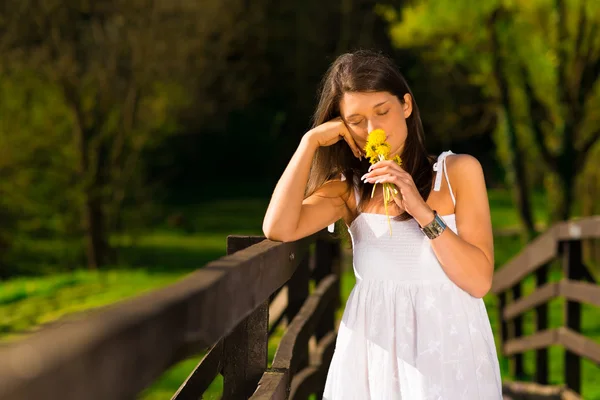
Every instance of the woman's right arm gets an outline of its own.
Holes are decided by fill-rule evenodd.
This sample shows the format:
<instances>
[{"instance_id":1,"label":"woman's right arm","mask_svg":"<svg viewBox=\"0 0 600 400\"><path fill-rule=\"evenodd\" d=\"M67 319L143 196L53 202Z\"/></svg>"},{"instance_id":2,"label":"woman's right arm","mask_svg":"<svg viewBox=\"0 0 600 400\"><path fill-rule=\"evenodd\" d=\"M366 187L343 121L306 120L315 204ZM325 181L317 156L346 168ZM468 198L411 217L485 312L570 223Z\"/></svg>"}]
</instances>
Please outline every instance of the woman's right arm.
<instances>
[{"instance_id":1,"label":"woman's right arm","mask_svg":"<svg viewBox=\"0 0 600 400\"><path fill-rule=\"evenodd\" d=\"M304 193L308 180L311 164L316 151L320 146L333 144L343 138L350 146L355 155L360 158L361 154L345 126L340 120L334 120L321 125L305 134L299 146L282 175L275 188L263 222L263 232L268 239L287 242L294 241L317 232L345 216L346 208L344 194L348 192L348 183L344 181L331 181L326 183L312 195L304 200Z\"/></svg>"}]
</instances>

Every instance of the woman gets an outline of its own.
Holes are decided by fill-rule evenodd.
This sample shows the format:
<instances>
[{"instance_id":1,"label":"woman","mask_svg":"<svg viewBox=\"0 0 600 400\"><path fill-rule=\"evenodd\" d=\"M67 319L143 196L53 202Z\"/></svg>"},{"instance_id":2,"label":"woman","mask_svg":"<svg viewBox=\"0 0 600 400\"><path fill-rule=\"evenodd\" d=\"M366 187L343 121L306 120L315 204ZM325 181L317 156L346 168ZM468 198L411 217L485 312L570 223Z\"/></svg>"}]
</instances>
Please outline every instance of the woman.
<instances>
[{"instance_id":1,"label":"woman","mask_svg":"<svg viewBox=\"0 0 600 400\"><path fill-rule=\"evenodd\" d=\"M342 219L348 227L353 246L353 266L357 281L348 299L339 329L334 356L328 372L323 398L329 400L368 399L439 400L502 399L500 374L492 331L482 298L491 288L494 261L491 222L485 182L480 163L474 157L444 152L437 159L428 157L418 107L406 82L392 61L368 50L341 55L331 66L324 79L313 128L306 133L276 187L264 219L263 231L270 240L293 241L312 234ZM369 132L383 128L391 148L390 158L401 156L401 167L393 161L381 161L372 165L365 159L363 151ZM390 236L380 184L371 199L373 183L394 184L398 191L387 210L394 217Z\"/></svg>"}]
</instances>

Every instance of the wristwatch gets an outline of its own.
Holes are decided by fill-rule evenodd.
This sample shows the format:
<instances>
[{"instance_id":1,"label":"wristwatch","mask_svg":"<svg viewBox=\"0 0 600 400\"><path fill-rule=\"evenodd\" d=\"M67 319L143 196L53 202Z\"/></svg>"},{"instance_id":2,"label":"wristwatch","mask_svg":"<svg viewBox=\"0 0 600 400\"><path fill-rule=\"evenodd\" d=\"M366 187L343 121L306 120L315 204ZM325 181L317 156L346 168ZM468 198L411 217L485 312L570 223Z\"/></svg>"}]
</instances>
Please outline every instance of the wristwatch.
<instances>
[{"instance_id":1,"label":"wristwatch","mask_svg":"<svg viewBox=\"0 0 600 400\"><path fill-rule=\"evenodd\" d=\"M447 226L445 222L438 214L436 210L433 210L434 214L434 218L432 222L423 227L420 227L421 231L430 239L434 239L440 235L445 230Z\"/></svg>"}]
</instances>

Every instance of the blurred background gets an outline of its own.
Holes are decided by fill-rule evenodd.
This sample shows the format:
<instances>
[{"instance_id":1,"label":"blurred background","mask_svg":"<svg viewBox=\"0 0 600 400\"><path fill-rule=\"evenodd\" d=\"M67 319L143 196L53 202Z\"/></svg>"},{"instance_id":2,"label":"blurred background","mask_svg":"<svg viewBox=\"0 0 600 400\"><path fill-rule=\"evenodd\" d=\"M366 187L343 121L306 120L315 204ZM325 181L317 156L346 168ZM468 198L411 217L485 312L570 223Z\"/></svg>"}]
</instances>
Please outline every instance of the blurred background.
<instances>
[{"instance_id":1,"label":"blurred background","mask_svg":"<svg viewBox=\"0 0 600 400\"><path fill-rule=\"evenodd\" d=\"M302 0L101 0L3 0L0 4L0 342L15 340L67 315L106 305L165 285L225 254L226 234L261 234L262 218L274 186L311 121L319 83L329 64L341 53L361 48L380 50L394 58L411 85L422 113L428 148L433 155L448 150L475 155L484 166L492 210L497 266L501 266L554 221L600 214L600 2L580 0ZM193 360L178 365L139 398L156 399L169 398L193 366ZM584 365L584 394L600 400L600 379L591 365ZM600 278L600 244L596 241L583 249L593 274ZM600 314L584 310L585 333L600 341ZM485 298L495 330L495 298L490 294ZM346 295L352 287L351 260L347 259ZM562 380L561 364L551 367L554 382Z\"/></svg>"}]
</instances>

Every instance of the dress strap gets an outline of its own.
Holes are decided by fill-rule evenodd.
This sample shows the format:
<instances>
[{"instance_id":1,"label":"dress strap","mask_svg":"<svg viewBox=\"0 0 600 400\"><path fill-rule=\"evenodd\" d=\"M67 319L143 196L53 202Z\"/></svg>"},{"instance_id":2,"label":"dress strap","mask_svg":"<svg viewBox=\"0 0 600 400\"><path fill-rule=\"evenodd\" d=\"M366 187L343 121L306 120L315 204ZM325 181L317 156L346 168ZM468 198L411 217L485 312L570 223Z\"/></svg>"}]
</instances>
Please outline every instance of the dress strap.
<instances>
[{"instance_id":1,"label":"dress strap","mask_svg":"<svg viewBox=\"0 0 600 400\"><path fill-rule=\"evenodd\" d=\"M434 191L438 191L441 189L442 171L443 170L445 176L447 181L449 190L454 206L456 206L456 202L455 197L453 193L449 178L448 177L446 165L446 160L447 156L454 154L451 150L446 151L439 155L437 162L433 166L433 170L437 172L435 179Z\"/></svg>"}]
</instances>

